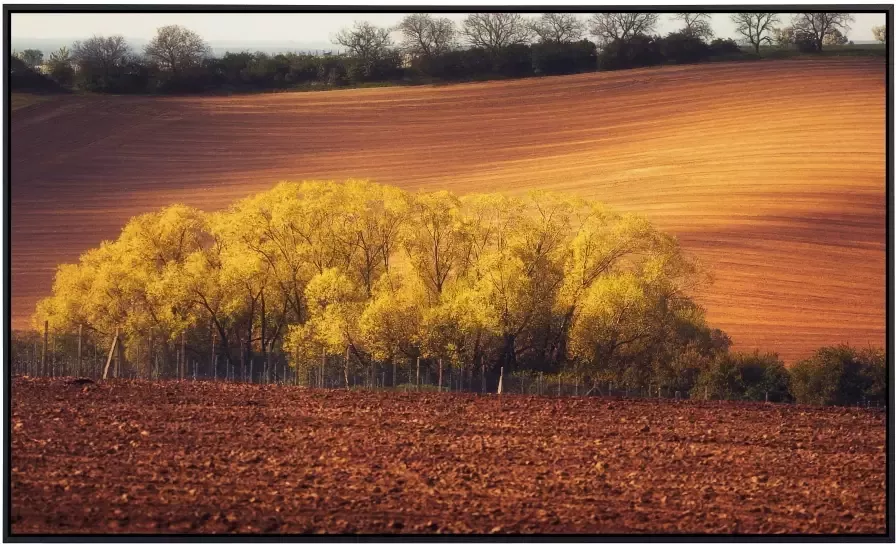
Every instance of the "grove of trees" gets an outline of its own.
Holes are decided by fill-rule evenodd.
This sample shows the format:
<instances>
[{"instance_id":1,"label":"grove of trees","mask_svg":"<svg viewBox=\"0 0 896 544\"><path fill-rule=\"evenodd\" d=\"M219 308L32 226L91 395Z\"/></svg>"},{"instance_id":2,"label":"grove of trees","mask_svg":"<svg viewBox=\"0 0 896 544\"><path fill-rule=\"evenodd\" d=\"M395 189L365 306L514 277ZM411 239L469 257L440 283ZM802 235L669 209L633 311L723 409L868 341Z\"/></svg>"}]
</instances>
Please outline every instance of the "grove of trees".
<instances>
[{"instance_id":1,"label":"grove of trees","mask_svg":"<svg viewBox=\"0 0 896 544\"><path fill-rule=\"evenodd\" d=\"M323 86L341 86L380 82L405 82L456 81L500 77L517 77L621 69L670 63L689 63L714 60L756 58L768 44L796 48L805 52L821 52L825 46L846 43L851 15L844 13L799 13L791 16L790 26L782 26L784 13L732 13L738 36L753 52L747 53L732 39L715 39L707 13L677 13L673 17L682 27L664 36L657 35L658 15L650 12L613 13L546 13L530 16L517 13L472 13L459 24L448 18L422 13L407 15L394 27L380 27L361 20L333 34L332 41L343 53L306 54L298 53L228 52L216 58L202 38L191 30L175 25L162 27L143 51L134 51L122 36L95 36L47 55L44 71L62 85L93 91L121 93L162 93L255 90ZM18 54L32 69L45 61L42 51L30 50ZM886 32L882 27L876 35L881 40Z\"/></svg>"},{"instance_id":2,"label":"grove of trees","mask_svg":"<svg viewBox=\"0 0 896 544\"><path fill-rule=\"evenodd\" d=\"M77 263L59 266L51 295L37 304L33 332L15 337L13 355L20 372L49 373L46 336L53 338L53 355L65 362L52 373L97 372L104 362L115 360L113 373L148 378L192 377L319 384L326 373L348 386L362 376L366 383L397 384L399 374L406 376L421 363L455 375L459 387L477 391L494 390L499 377L538 372L574 376L585 392L628 389L711 398L743 398L828 403L883 396L882 352L865 351L852 367L841 349L834 364L826 352L788 372L775 355L729 353L730 338L706 324L703 311L691 295L710 279L672 237L655 229L641 216L617 213L595 202L544 192L515 197L493 194L455 195L446 191L409 193L394 187L353 180L345 182L285 182L213 214L178 204L133 218L118 237L84 253ZM820 392L834 377L851 384L855 366L867 380Z\"/></svg>"}]
</instances>

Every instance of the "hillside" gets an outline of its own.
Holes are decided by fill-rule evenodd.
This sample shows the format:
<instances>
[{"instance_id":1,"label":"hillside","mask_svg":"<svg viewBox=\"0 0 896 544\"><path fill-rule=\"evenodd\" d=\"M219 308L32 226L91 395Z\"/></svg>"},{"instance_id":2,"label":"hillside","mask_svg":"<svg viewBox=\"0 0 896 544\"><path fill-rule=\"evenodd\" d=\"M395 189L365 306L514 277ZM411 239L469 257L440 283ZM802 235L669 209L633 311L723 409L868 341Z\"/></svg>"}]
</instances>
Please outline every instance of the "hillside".
<instances>
[{"instance_id":1,"label":"hillside","mask_svg":"<svg viewBox=\"0 0 896 544\"><path fill-rule=\"evenodd\" d=\"M13 114L11 132L12 326L25 328L37 299L49 293L55 266L108 238L115 237L129 216L177 201L212 210L285 179L362 177L407 188L522 191L536 187L573 192L607 202L620 209L641 212L675 235L715 273L716 281L702 296L710 322L732 334L737 349L775 349L790 362L821 346L845 340L856 345L883 345L885 330L885 59L781 60L658 68L549 78L457 85L244 96L171 98L76 96L24 107Z\"/></svg>"}]
</instances>

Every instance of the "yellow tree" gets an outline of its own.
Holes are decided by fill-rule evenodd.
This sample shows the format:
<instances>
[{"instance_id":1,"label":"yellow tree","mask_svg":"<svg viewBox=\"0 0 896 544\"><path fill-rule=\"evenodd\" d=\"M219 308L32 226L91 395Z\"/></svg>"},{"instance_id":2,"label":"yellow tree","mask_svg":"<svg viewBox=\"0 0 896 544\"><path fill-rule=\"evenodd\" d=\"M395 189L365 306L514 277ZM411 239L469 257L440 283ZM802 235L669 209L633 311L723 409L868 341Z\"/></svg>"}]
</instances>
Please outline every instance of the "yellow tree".
<instances>
[{"instance_id":1,"label":"yellow tree","mask_svg":"<svg viewBox=\"0 0 896 544\"><path fill-rule=\"evenodd\" d=\"M563 278L563 264L567 250L566 242L576 203L552 193L530 193L523 201L508 200L493 225L492 242L481 255L477 266L476 280L472 287L497 320L498 328L495 332L502 340L500 363L507 371L512 369L519 355L535 349L538 336L549 324L556 297Z\"/></svg>"},{"instance_id":2,"label":"yellow tree","mask_svg":"<svg viewBox=\"0 0 896 544\"><path fill-rule=\"evenodd\" d=\"M364 286L368 297L372 294L374 285L380 275L388 271L392 254L401 242L401 229L407 219L410 203L406 193L397 188L366 182L368 181L348 181L343 187L345 207L344 212L347 218L346 252L355 255L351 265L353 273L357 275L359 283Z\"/></svg>"},{"instance_id":3,"label":"yellow tree","mask_svg":"<svg viewBox=\"0 0 896 544\"><path fill-rule=\"evenodd\" d=\"M465 253L466 237L464 232L459 199L454 195L446 191L431 193L421 193L414 196L404 238L404 247L411 265L431 295L431 299L435 304L447 282L458 274Z\"/></svg>"},{"instance_id":4,"label":"yellow tree","mask_svg":"<svg viewBox=\"0 0 896 544\"><path fill-rule=\"evenodd\" d=\"M291 350L300 349L303 342L319 345L329 355L345 354L344 363L345 386L349 385L350 358L352 354L359 360L363 357L362 339L359 328L359 322L366 297L364 291L343 272L336 268L328 268L310 280L306 289L305 295L308 302L310 318L305 324L289 327L287 344Z\"/></svg>"},{"instance_id":5,"label":"yellow tree","mask_svg":"<svg viewBox=\"0 0 896 544\"><path fill-rule=\"evenodd\" d=\"M686 295L705 276L700 274L695 262L685 257L674 239L667 236L658 236L651 253L639 260L598 276L584 292L569 332L568 349L579 371L599 381L636 384L646 373L652 348L669 340L679 322L689 320L698 325L702 325L702 314Z\"/></svg>"},{"instance_id":6,"label":"yellow tree","mask_svg":"<svg viewBox=\"0 0 896 544\"><path fill-rule=\"evenodd\" d=\"M397 384L397 369L400 361L409 361L421 356L419 335L427 298L425 288L417 278L392 271L384 274L378 279L371 298L367 301L359 320L359 332L372 359L392 363L393 386Z\"/></svg>"},{"instance_id":7,"label":"yellow tree","mask_svg":"<svg viewBox=\"0 0 896 544\"><path fill-rule=\"evenodd\" d=\"M565 350L564 343L568 335L569 328L585 298L586 292L603 276L625 267L627 262L637 262L659 244L659 233L642 217L630 214L623 215L610 211L600 203L582 203L577 210L577 216L563 267L563 280L556 301L555 311L557 318L545 356L556 363Z\"/></svg>"}]
</instances>

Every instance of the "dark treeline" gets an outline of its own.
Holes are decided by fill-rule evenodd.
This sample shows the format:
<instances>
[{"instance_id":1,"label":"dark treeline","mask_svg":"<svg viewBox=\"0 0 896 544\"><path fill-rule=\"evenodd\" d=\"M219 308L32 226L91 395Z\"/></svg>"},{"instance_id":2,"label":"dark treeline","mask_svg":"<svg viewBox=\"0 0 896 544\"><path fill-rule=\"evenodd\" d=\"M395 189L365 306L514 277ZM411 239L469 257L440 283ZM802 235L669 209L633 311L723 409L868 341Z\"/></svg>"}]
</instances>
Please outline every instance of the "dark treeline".
<instances>
[{"instance_id":1,"label":"dark treeline","mask_svg":"<svg viewBox=\"0 0 896 544\"><path fill-rule=\"evenodd\" d=\"M514 13L473 13L459 25L449 19L422 13L409 15L393 28L378 27L362 21L337 33L332 41L341 53L300 53L228 52L217 58L199 35L178 25L162 27L143 51L133 50L122 36L95 36L45 56L40 50L26 50L16 55L27 65L40 70L64 87L95 92L124 93L174 93L229 92L355 86L370 84L425 83L568 74L600 70L613 70L668 64L759 58L762 46L774 45L804 52L821 52L824 46L845 44L851 18L848 14L795 13L789 26L782 26L781 14L745 13L731 15L744 48L732 39L714 38L707 13L675 13L683 27L662 37L656 33L659 15L648 13L597 13L590 15L548 13L530 17Z\"/></svg>"}]
</instances>

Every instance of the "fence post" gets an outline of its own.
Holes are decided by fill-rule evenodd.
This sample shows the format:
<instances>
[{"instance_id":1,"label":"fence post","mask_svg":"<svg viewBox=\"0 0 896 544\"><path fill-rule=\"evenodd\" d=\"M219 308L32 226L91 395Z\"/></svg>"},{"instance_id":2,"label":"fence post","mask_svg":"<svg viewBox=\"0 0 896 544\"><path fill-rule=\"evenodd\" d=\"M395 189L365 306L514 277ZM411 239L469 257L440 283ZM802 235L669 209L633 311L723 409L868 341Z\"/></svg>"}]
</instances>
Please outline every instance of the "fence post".
<instances>
[{"instance_id":1,"label":"fence post","mask_svg":"<svg viewBox=\"0 0 896 544\"><path fill-rule=\"evenodd\" d=\"M326 349L322 347L322 354L320 366L318 379L320 388L324 388L325 383L324 380L325 365L326 355Z\"/></svg>"},{"instance_id":2,"label":"fence post","mask_svg":"<svg viewBox=\"0 0 896 544\"><path fill-rule=\"evenodd\" d=\"M107 378L108 373L118 342L118 329L116 328L115 335L108 355L106 364L103 373L103 379Z\"/></svg>"},{"instance_id":3,"label":"fence post","mask_svg":"<svg viewBox=\"0 0 896 544\"><path fill-rule=\"evenodd\" d=\"M179 374L179 379L184 380L186 371L185 352L185 331L182 331L181 340L181 350Z\"/></svg>"},{"instance_id":4,"label":"fence post","mask_svg":"<svg viewBox=\"0 0 896 544\"><path fill-rule=\"evenodd\" d=\"M416 390L419 391L420 387L420 357L416 357Z\"/></svg>"},{"instance_id":5,"label":"fence post","mask_svg":"<svg viewBox=\"0 0 896 544\"><path fill-rule=\"evenodd\" d=\"M503 367L504 366L500 367L500 374L499 378L498 391L497 390L498 395L502 395L503 393L503 373L504 375L503 368Z\"/></svg>"},{"instance_id":6,"label":"fence post","mask_svg":"<svg viewBox=\"0 0 896 544\"><path fill-rule=\"evenodd\" d=\"M48 320L45 320L44 327L43 342L41 358L41 375L45 374L47 366L46 359L47 361L48 341Z\"/></svg>"}]
</instances>

